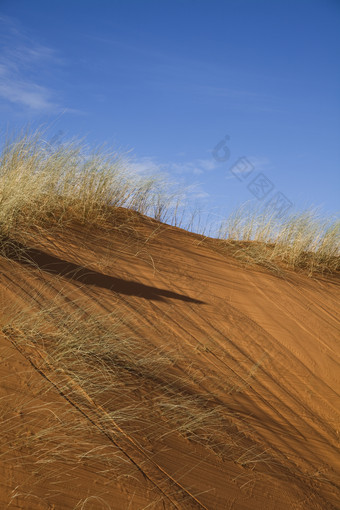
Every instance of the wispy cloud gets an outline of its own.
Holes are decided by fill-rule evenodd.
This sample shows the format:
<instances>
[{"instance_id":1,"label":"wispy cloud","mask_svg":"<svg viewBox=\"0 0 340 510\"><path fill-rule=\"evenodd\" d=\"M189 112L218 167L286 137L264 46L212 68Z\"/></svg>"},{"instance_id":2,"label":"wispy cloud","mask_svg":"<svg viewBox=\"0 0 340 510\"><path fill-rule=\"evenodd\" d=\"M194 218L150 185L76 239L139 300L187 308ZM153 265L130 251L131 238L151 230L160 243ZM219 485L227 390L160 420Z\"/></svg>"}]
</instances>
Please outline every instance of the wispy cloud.
<instances>
[{"instance_id":1,"label":"wispy cloud","mask_svg":"<svg viewBox=\"0 0 340 510\"><path fill-rule=\"evenodd\" d=\"M168 183L174 185L174 189L178 189L181 196L180 200L189 206L198 202L204 201L210 197L210 194L204 189L204 185L200 182L192 182L192 176L199 176L206 172L214 170L219 165L214 160L204 159L196 159L192 161L180 162L159 162L151 157L136 158L129 161L129 168L134 172L138 174L157 176L163 176ZM190 177L190 184L188 184L187 177Z\"/></svg>"},{"instance_id":2,"label":"wispy cloud","mask_svg":"<svg viewBox=\"0 0 340 510\"><path fill-rule=\"evenodd\" d=\"M46 88L29 82L19 81L17 77L15 78L6 76L3 81L0 81L0 97L13 103L19 104L34 110L47 111L55 110L57 106L50 98L51 94Z\"/></svg>"},{"instance_id":3,"label":"wispy cloud","mask_svg":"<svg viewBox=\"0 0 340 510\"><path fill-rule=\"evenodd\" d=\"M218 163L212 159L202 159L198 158L191 161L176 163L172 163L169 165L172 172L178 174L190 174L198 176L203 174L214 170L218 167Z\"/></svg>"},{"instance_id":4,"label":"wispy cloud","mask_svg":"<svg viewBox=\"0 0 340 510\"><path fill-rule=\"evenodd\" d=\"M7 103L38 112L54 112L64 110L58 102L56 92L42 83L41 74L46 67L60 65L61 61L52 49L42 45L28 38L12 18L0 16L0 44L1 48L0 65L0 97L3 102Z\"/></svg>"},{"instance_id":5,"label":"wispy cloud","mask_svg":"<svg viewBox=\"0 0 340 510\"><path fill-rule=\"evenodd\" d=\"M145 157L141 158L136 158L130 161L130 168L137 173L165 173L178 176L191 175L198 175L215 170L218 166L217 162L211 158L209 159L202 159L198 158L191 161L173 162L160 163L151 157Z\"/></svg>"},{"instance_id":6,"label":"wispy cloud","mask_svg":"<svg viewBox=\"0 0 340 510\"><path fill-rule=\"evenodd\" d=\"M135 158L129 161L129 165L130 169L134 172L138 174L151 174L153 175L165 172L167 166L158 162L154 158L148 157L143 157L141 158Z\"/></svg>"}]
</instances>

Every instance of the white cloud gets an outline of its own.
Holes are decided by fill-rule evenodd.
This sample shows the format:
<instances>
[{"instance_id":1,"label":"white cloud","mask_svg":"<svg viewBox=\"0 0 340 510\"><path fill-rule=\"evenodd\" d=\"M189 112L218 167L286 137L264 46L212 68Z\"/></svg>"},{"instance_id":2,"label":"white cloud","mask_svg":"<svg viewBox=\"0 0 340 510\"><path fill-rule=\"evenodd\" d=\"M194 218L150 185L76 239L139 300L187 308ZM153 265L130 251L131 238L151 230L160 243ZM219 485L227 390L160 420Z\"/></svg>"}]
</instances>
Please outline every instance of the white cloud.
<instances>
[{"instance_id":1,"label":"white cloud","mask_svg":"<svg viewBox=\"0 0 340 510\"><path fill-rule=\"evenodd\" d=\"M8 78L10 79L0 80L0 96L5 99L13 103L20 104L34 110L47 110L56 109L57 105L50 100L50 92L45 88L29 82L20 82L14 79Z\"/></svg>"},{"instance_id":2,"label":"white cloud","mask_svg":"<svg viewBox=\"0 0 340 510\"><path fill-rule=\"evenodd\" d=\"M218 162L217 162L212 158L208 159L199 159L198 158L197 163L203 170L210 171L215 170L218 166Z\"/></svg>"},{"instance_id":3,"label":"white cloud","mask_svg":"<svg viewBox=\"0 0 340 510\"><path fill-rule=\"evenodd\" d=\"M39 112L51 112L60 111L62 108L58 103L55 97L56 93L41 83L40 77L42 66L56 65L61 63L61 60L56 57L52 49L37 43L26 37L24 33L18 29L14 20L0 15L0 41L2 48L2 52L0 58L0 97L5 101Z\"/></svg>"},{"instance_id":4,"label":"white cloud","mask_svg":"<svg viewBox=\"0 0 340 510\"><path fill-rule=\"evenodd\" d=\"M144 157L142 158L135 158L129 161L129 166L131 170L139 174L166 174L169 176L181 176L190 175L199 176L207 172L210 172L219 167L219 164L213 158L209 159L200 159L198 158L192 161L176 162L169 162L163 163L157 162L153 157Z\"/></svg>"},{"instance_id":5,"label":"white cloud","mask_svg":"<svg viewBox=\"0 0 340 510\"><path fill-rule=\"evenodd\" d=\"M218 166L217 162L211 158L212 159L199 159L199 158L192 161L189 161L177 163L173 162L168 165L168 169L173 173L178 174L192 174L197 176L203 174L208 171L211 171L217 168Z\"/></svg>"},{"instance_id":6,"label":"white cloud","mask_svg":"<svg viewBox=\"0 0 340 510\"><path fill-rule=\"evenodd\" d=\"M193 193L193 197L197 199L207 198L210 197L210 194L206 192L202 191L198 191Z\"/></svg>"},{"instance_id":7,"label":"white cloud","mask_svg":"<svg viewBox=\"0 0 340 510\"><path fill-rule=\"evenodd\" d=\"M165 169L164 165L156 162L153 158L149 157L144 157L140 158L135 158L129 161L129 168L134 172L138 174L157 174L164 171Z\"/></svg>"},{"instance_id":8,"label":"white cloud","mask_svg":"<svg viewBox=\"0 0 340 510\"><path fill-rule=\"evenodd\" d=\"M200 175L207 171L211 171L213 167L217 166L213 161L211 165L209 160L199 159L192 161L180 163L174 162L161 163L150 157L146 157L138 158L130 159L128 166L131 171L140 175L145 175L160 176L164 184L167 182L172 186L181 190L181 199L186 202L190 202L197 199L207 199L210 195L203 188L202 184L198 182L189 184L185 184L186 179L186 175Z\"/></svg>"}]
</instances>

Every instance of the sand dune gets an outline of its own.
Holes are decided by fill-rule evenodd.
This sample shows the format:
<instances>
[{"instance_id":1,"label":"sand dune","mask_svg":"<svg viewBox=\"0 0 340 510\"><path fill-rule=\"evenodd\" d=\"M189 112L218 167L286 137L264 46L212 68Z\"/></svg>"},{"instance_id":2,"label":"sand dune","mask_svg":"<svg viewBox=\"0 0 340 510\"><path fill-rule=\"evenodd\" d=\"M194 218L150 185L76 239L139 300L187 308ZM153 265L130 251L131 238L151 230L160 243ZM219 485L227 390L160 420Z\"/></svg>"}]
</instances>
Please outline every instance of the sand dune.
<instances>
[{"instance_id":1,"label":"sand dune","mask_svg":"<svg viewBox=\"0 0 340 510\"><path fill-rule=\"evenodd\" d=\"M19 256L19 243L1 259L0 297L2 312L0 396L1 400L0 507L27 509L159 509L166 508L223 510L340 509L339 473L339 274L309 278L304 273L285 270L281 277L261 267L246 266L219 251L218 242L137 215L132 231L121 229L90 229L74 224L65 229L39 233L24 256ZM87 349L91 347L92 317L118 316L123 339L134 338L131 349L111 359L93 355L80 364L81 355L67 354L59 368L53 358L55 338L53 328L36 326L42 310L48 311L52 305L56 317L65 317L65 332L72 321L90 331ZM67 359L82 371L77 379L67 367ZM112 362L115 368L104 372ZM88 372L88 385L83 383ZM100 384L111 377L106 386Z\"/></svg>"}]
</instances>

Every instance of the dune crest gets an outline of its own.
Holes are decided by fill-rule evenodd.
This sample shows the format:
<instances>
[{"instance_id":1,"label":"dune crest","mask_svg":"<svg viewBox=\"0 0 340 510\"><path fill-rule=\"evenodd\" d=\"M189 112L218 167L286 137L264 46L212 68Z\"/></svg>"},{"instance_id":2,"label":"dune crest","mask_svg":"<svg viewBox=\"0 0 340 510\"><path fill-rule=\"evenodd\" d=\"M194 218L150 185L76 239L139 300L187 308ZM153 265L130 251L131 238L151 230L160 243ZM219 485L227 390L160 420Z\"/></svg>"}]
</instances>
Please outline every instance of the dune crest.
<instances>
[{"instance_id":1,"label":"dune crest","mask_svg":"<svg viewBox=\"0 0 340 510\"><path fill-rule=\"evenodd\" d=\"M0 259L1 337L0 393L1 403L0 508L43 509L130 509L157 508L252 509L339 509L339 273L311 278L287 269L282 277L260 267L245 265L216 249L216 242L136 214L128 229L111 226L91 227L75 223L36 235L28 248L13 245Z\"/></svg>"}]
</instances>

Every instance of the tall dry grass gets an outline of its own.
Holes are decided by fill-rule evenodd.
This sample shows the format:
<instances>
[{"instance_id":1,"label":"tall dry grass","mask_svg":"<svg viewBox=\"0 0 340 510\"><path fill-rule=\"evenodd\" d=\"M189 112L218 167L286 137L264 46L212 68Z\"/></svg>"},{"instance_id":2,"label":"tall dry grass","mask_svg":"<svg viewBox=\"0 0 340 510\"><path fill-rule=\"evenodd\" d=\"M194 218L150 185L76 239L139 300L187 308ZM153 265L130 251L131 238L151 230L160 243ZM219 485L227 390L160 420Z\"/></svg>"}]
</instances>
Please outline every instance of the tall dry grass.
<instances>
[{"instance_id":1,"label":"tall dry grass","mask_svg":"<svg viewBox=\"0 0 340 510\"><path fill-rule=\"evenodd\" d=\"M110 432L115 426L121 427L129 434L138 434L141 430L150 442L161 441L169 434L179 434L208 448L223 457L248 467L261 462L272 462L269 453L247 440L246 434L233 426L233 417L210 396L199 393L189 376L179 377L174 369L177 354L162 351L131 335L127 319L116 314L98 315L91 309L73 304L72 311L68 307L69 300L61 296L57 301L38 309L21 310L3 325L2 331L25 356L32 360L38 370L47 376L61 394L76 405L85 414L95 407L99 412L94 417L102 432ZM166 183L160 178L134 175L125 156L100 151L90 152L81 143L73 142L54 148L45 143L40 132L6 142L0 156L0 241L12 242L15 250L25 233L38 226L58 225L62 227L75 220L86 225L102 225L112 220L116 208L122 207L178 225L184 219L176 194L166 192ZM311 274L316 270L335 270L339 268L339 223L321 219L309 212L277 222L273 216L249 214L241 211L233 216L221 227L219 235L233 244L233 255L246 261L272 266L282 261L294 268L306 266ZM10 436L12 442L5 444L5 455L21 451L24 440L27 453L39 456L38 462L44 466L66 458L71 463L90 458L103 462L105 469L117 469L117 452L113 449L105 463L100 444L85 443L79 450L74 450L70 436L81 441L84 420L75 420L72 411L67 426L59 420L56 428L54 410L50 412L51 421L36 427L36 433L30 437L11 435L17 428L18 409L13 407L0 418L2 437ZM38 413L38 407L22 403L23 413Z\"/></svg>"},{"instance_id":2,"label":"tall dry grass","mask_svg":"<svg viewBox=\"0 0 340 510\"><path fill-rule=\"evenodd\" d=\"M160 175L142 175L134 172L126 155L99 149L91 151L82 142L73 141L57 146L46 143L42 130L31 133L25 133L11 140L6 140L1 151L0 160L0 238L5 239L21 236L37 225L49 226L53 225L64 226L70 221L77 221L87 225L99 225L112 220L118 207L138 212L162 222L196 231L202 230L200 215L195 211L190 213L183 203L184 193L169 183L165 177ZM340 221L330 218L323 218L311 210L277 219L274 213L242 207L222 223L217 235L221 239L243 243L229 253L247 262L260 264L277 269L279 261L293 268L305 268L309 273L339 270Z\"/></svg>"},{"instance_id":3,"label":"tall dry grass","mask_svg":"<svg viewBox=\"0 0 340 510\"><path fill-rule=\"evenodd\" d=\"M211 395L203 392L188 373L175 369L181 358L176 350L155 348L152 343L138 337L138 330L132 335L128 317L122 317L118 312L102 315L73 301L71 305L67 296L59 295L48 305L36 306L8 314L9 318L1 330L17 349L32 361L36 369L47 377L60 394L95 421L104 433L122 429L129 436L138 438L141 433L153 445L163 441L166 436L178 434L207 448L223 458L236 461L252 447L259 455L263 450L260 445L250 444L243 430L235 426L235 417ZM45 437L50 441L49 427ZM61 455L62 442L57 449ZM66 441L65 452L69 448Z\"/></svg>"},{"instance_id":4,"label":"tall dry grass","mask_svg":"<svg viewBox=\"0 0 340 510\"><path fill-rule=\"evenodd\" d=\"M88 224L100 223L111 218L114 208L123 207L155 218L161 222L178 217L179 211L178 192L170 191L170 187L161 175L139 175L132 171L127 156L113 152L108 152L101 148L91 151L82 142L72 141L56 147L47 143L44 139L43 132L38 131L31 134L25 133L11 140L7 139L2 148L0 158L0 228L3 235L11 235L15 230L20 231L42 223L51 222L63 225L70 220L76 220Z\"/></svg>"},{"instance_id":5,"label":"tall dry grass","mask_svg":"<svg viewBox=\"0 0 340 510\"><path fill-rule=\"evenodd\" d=\"M281 263L293 269L301 268L307 270L309 275L319 272L331 272L340 270L340 220L336 218L324 217L315 210L311 209L298 213L294 213L278 218L271 210L262 210L243 207L234 212L227 220L223 222L219 230L218 237L228 242L234 256L246 262L260 264L279 271Z\"/></svg>"}]
</instances>

